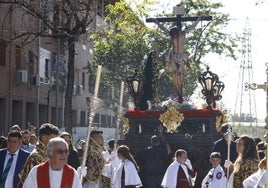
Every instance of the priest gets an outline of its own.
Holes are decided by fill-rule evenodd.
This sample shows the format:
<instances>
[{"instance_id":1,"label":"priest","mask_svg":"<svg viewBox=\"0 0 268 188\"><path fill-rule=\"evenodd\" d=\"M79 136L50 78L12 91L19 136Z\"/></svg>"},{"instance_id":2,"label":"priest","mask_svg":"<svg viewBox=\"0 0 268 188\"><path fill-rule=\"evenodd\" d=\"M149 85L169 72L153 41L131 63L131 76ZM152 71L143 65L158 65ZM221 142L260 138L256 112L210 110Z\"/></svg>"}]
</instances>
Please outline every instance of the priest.
<instances>
[{"instance_id":1,"label":"priest","mask_svg":"<svg viewBox=\"0 0 268 188\"><path fill-rule=\"evenodd\" d=\"M81 182L80 182L78 174L75 169L67 164L69 150L68 149L68 145L65 140L59 137L51 139L48 143L47 148L47 152L48 160L38 165L33 167L26 179L23 185L23 188L50 188L48 187L54 188L58 188L62 187L67 188L82 188Z\"/></svg>"}]
</instances>

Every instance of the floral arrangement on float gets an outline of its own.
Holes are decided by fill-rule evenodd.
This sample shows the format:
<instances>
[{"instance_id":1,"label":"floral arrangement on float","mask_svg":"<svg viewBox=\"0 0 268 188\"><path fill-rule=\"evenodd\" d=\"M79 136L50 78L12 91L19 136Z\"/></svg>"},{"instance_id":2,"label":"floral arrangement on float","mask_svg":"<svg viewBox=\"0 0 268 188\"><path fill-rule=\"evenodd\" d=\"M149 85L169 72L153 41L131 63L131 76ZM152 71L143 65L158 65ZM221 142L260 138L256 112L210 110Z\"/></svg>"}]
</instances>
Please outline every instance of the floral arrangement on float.
<instances>
[{"instance_id":1,"label":"floral arrangement on float","mask_svg":"<svg viewBox=\"0 0 268 188\"><path fill-rule=\"evenodd\" d=\"M181 104L179 103L175 100L171 98L170 98L167 100L162 102L161 106L165 108L166 110L165 112L161 114L159 119L163 124L163 126L167 128L167 132L170 133L178 132L178 127L180 127L182 122L184 119L184 115L178 110L190 110L194 109L189 97L185 97L184 100L185 101Z\"/></svg>"}]
</instances>

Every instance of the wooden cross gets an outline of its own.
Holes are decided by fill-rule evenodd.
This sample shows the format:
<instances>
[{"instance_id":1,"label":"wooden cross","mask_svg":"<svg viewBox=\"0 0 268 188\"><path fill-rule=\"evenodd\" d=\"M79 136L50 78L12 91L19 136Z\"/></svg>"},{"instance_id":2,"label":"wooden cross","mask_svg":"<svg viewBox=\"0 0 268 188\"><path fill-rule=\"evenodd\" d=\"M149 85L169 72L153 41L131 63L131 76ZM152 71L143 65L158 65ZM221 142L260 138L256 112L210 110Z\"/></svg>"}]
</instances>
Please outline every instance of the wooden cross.
<instances>
[{"instance_id":1,"label":"wooden cross","mask_svg":"<svg viewBox=\"0 0 268 188\"><path fill-rule=\"evenodd\" d=\"M174 7L173 8L173 13L176 14L176 17L172 17L154 18L148 18L147 17L146 22L176 22L176 25L181 31L182 27L182 22L193 21L195 21L199 18L197 17L182 17L183 14L185 14L184 7L182 5L178 5ZM205 16L200 20L204 20L208 21L212 20L212 16Z\"/></svg>"},{"instance_id":2,"label":"wooden cross","mask_svg":"<svg viewBox=\"0 0 268 188\"><path fill-rule=\"evenodd\" d=\"M172 49L169 53L166 60L167 60L167 68L168 66L171 70L172 68L173 74L172 79L175 86L178 97L178 102L181 103L183 102L183 92L182 88L183 74L184 67L188 64L189 57L189 53L185 50L186 34L187 34L195 28L199 21L204 20L212 20L211 16L189 17L182 17L183 14L185 14L184 8L182 5L178 5L173 8L173 13L176 14L176 17L164 18L149 18L145 20L148 22L152 22L156 23L159 27L161 29L165 32L170 35L172 43ZM174 27L169 30L163 26L160 22L176 22L176 27ZM194 21L194 23L193 24L182 31L182 22L186 22L187 21Z\"/></svg>"}]
</instances>

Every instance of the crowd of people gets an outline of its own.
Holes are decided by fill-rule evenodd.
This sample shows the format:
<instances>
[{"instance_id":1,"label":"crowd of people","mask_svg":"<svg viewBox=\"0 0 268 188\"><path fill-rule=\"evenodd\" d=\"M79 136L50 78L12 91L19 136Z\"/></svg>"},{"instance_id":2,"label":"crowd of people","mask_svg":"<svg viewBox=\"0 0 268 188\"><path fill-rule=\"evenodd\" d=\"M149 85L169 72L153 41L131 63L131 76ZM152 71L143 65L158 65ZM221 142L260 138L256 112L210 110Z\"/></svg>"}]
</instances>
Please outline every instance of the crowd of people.
<instances>
[{"instance_id":1,"label":"crowd of people","mask_svg":"<svg viewBox=\"0 0 268 188\"><path fill-rule=\"evenodd\" d=\"M88 152L86 155L86 162L85 166L81 166L83 160L86 143L83 139L79 142L80 148L76 149L73 144L72 135L67 132L61 132L54 124L46 123L41 125L36 134L30 130L23 130L17 125L12 126L7 137L1 136L0 143L0 168L1 172L0 183L0 188L42 188L53 187L58 188L62 187L67 188L104 188L135 187L141 185L141 181L138 174L139 168L128 147L124 145L120 146L115 150L115 140L109 140L107 149L104 146L103 132L98 130L91 131L88 146ZM37 141L30 143L32 133Z\"/></svg>"},{"instance_id":2,"label":"crowd of people","mask_svg":"<svg viewBox=\"0 0 268 188\"><path fill-rule=\"evenodd\" d=\"M0 140L0 168L1 172L0 183L0 188L45 188L49 187L80 188L132 188L141 187L156 188L160 187L169 188L190 188L194 187L194 180L197 174L197 169L193 167L185 149L178 148L172 161L170 159L171 150L168 144L156 135L152 135L151 140L151 145L144 149L140 154L140 159L144 165L139 166L132 154L130 149L125 145L116 146L115 140L109 140L106 148L104 144L103 132L99 130L91 130L86 156L84 153L87 143L82 140L79 142L80 148L76 149L73 144L72 135L67 132L61 132L54 124L46 123L40 126L36 134L34 127L30 127L34 130L22 130L18 125L14 125L6 137L2 136ZM251 137L247 135L243 135L239 137L230 137L231 127L228 125L223 125L221 129L222 137L213 144L212 150L207 163L212 167L202 181L202 188L263 188L268 181L268 171L266 170L265 143L262 142L258 143ZM30 144L31 136L38 139ZM145 174L145 179L140 175L141 169ZM82 164L84 157L86 157L86 164Z\"/></svg>"},{"instance_id":3,"label":"crowd of people","mask_svg":"<svg viewBox=\"0 0 268 188\"><path fill-rule=\"evenodd\" d=\"M210 162L213 168L209 171L207 176L204 179L202 183L202 188L210 188L214 187L223 188L264 188L266 183L268 183L268 177L267 173L265 169L266 163L266 158L263 151L265 148L264 143L247 135L243 135L239 137L230 137L230 133L232 133L231 125L226 124L221 127L221 132L222 138L216 141L213 146L212 151L210 158ZM264 147L260 147L261 144ZM259 152L261 148L262 152Z\"/></svg>"}]
</instances>

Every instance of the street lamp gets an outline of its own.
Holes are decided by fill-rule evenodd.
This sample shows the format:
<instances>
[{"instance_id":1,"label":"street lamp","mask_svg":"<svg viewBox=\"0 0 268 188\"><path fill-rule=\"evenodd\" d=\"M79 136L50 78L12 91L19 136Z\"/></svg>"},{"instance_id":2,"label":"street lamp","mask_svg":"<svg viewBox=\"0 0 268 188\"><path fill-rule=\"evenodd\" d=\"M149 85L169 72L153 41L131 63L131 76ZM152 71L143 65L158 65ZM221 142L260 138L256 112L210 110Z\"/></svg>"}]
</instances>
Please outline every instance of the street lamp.
<instances>
[{"instance_id":1,"label":"street lamp","mask_svg":"<svg viewBox=\"0 0 268 188\"><path fill-rule=\"evenodd\" d=\"M141 99L143 95L144 91L144 87L143 89L146 80L144 75L142 73L138 73L138 72L136 69L135 72L132 76L128 76L126 80L126 82L128 86L130 95L131 95L134 100L135 108L137 110L141 109L140 108Z\"/></svg>"},{"instance_id":2,"label":"street lamp","mask_svg":"<svg viewBox=\"0 0 268 188\"><path fill-rule=\"evenodd\" d=\"M206 103L208 104L208 109L211 109L216 107L216 103L215 102L216 100L220 100L222 97L221 93L225 87L223 82L219 81L218 75L210 71L208 65L207 67L207 71L206 71L199 75L198 80L201 85L203 89L201 91L203 95L204 95L206 99Z\"/></svg>"}]
</instances>

